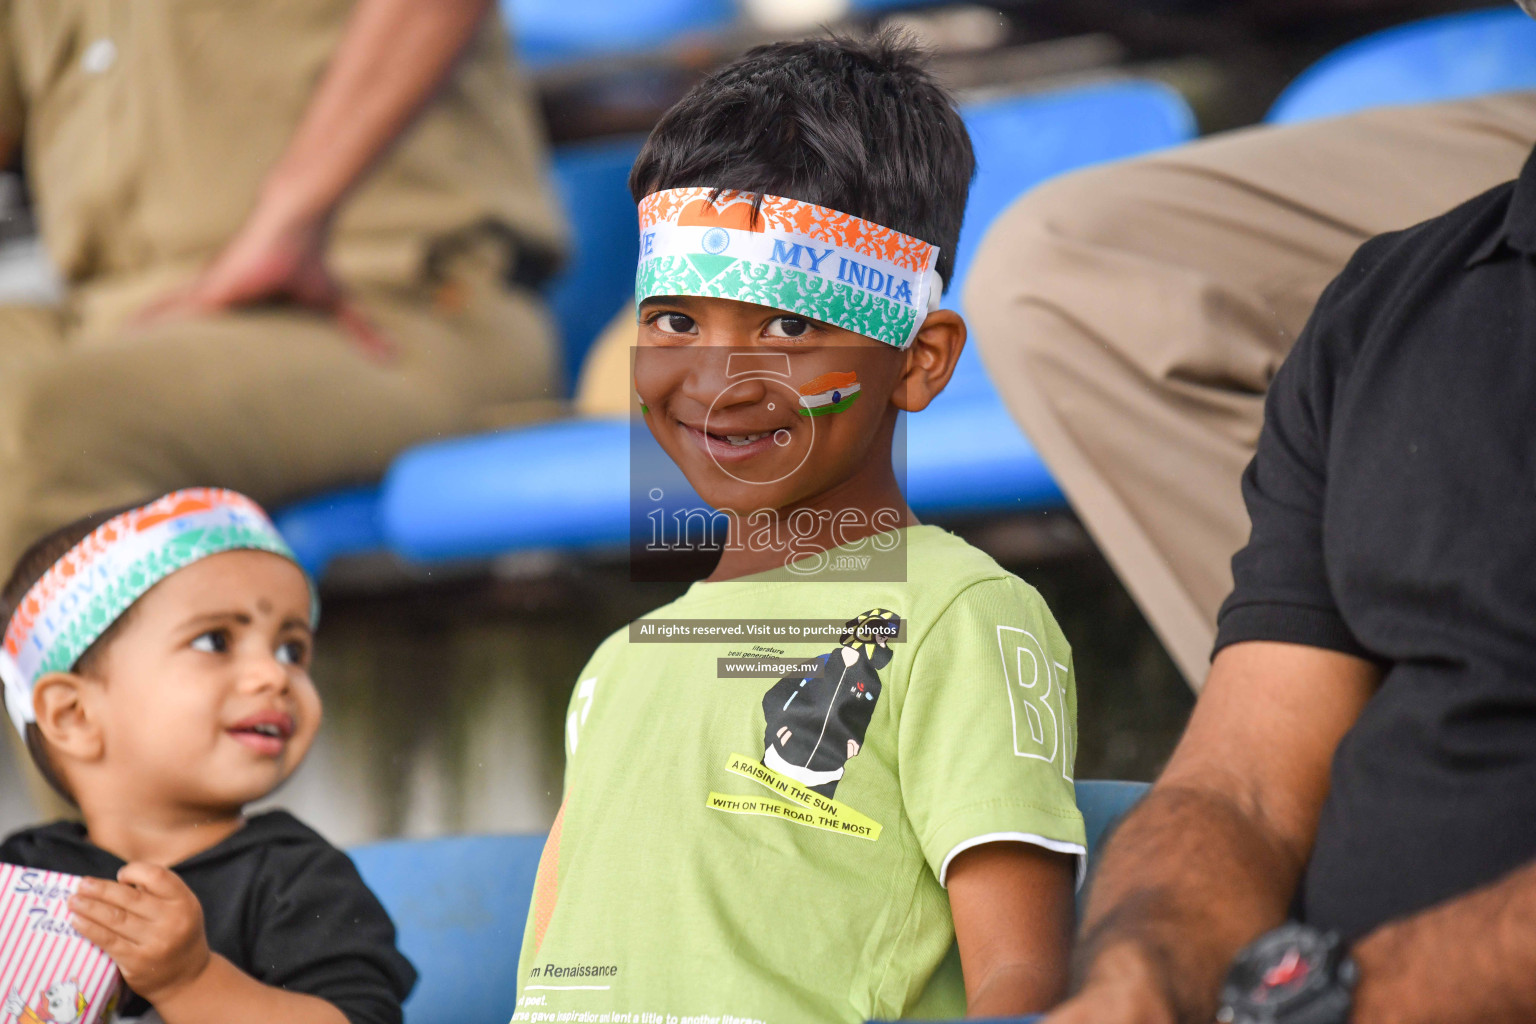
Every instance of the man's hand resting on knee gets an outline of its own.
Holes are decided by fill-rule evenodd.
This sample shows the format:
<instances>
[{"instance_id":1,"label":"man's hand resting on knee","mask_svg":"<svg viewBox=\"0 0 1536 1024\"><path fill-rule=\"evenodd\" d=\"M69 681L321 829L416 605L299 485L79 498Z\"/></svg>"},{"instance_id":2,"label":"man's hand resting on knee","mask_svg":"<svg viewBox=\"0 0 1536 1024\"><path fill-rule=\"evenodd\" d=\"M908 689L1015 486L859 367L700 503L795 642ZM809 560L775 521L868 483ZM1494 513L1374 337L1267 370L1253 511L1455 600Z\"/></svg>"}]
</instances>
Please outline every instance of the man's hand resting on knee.
<instances>
[{"instance_id":1,"label":"man's hand resting on knee","mask_svg":"<svg viewBox=\"0 0 1536 1024\"><path fill-rule=\"evenodd\" d=\"M212 263L193 282L162 297L143 311L136 323L141 327L173 319L213 315L227 310L267 302L286 301L334 317L346 333L371 357L386 359L393 354L393 347L349 297L325 265L324 253L329 234L324 225L311 218L287 216L260 208Z\"/></svg>"},{"instance_id":2,"label":"man's hand resting on knee","mask_svg":"<svg viewBox=\"0 0 1536 1024\"><path fill-rule=\"evenodd\" d=\"M360 0L352 13L347 29L280 160L267 176L254 209L235 236L191 284L151 304L140 317L140 324L187 316L200 316L271 300L293 302L336 317L343 329L372 357L387 357L393 348L350 300L323 262L331 224L342 201L403 132L449 72L489 8L489 0Z\"/></svg>"}]
</instances>

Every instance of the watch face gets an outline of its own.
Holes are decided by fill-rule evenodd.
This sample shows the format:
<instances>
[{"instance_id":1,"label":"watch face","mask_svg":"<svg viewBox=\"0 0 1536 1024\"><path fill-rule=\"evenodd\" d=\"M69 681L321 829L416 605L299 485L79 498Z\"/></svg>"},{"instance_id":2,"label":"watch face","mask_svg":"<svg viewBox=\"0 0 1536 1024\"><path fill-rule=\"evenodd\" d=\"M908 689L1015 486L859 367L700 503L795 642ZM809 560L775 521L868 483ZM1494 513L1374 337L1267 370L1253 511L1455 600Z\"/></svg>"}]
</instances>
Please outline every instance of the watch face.
<instances>
[{"instance_id":1,"label":"watch face","mask_svg":"<svg viewBox=\"0 0 1536 1024\"><path fill-rule=\"evenodd\" d=\"M1263 936L1244 951L1234 964L1222 993L1223 1010L1219 1017L1224 1023L1241 1024L1295 1019L1297 1012L1335 991L1337 987L1336 971L1339 947L1338 937L1302 925L1288 924Z\"/></svg>"}]
</instances>

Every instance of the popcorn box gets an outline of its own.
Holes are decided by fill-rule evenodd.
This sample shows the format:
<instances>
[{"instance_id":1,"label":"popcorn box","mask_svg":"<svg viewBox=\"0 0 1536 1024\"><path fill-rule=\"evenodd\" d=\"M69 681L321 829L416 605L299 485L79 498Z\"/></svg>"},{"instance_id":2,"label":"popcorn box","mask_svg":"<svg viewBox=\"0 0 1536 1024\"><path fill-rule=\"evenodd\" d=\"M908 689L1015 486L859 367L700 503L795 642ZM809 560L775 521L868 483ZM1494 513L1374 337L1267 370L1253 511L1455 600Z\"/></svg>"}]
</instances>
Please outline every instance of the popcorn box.
<instances>
[{"instance_id":1,"label":"popcorn box","mask_svg":"<svg viewBox=\"0 0 1536 1024\"><path fill-rule=\"evenodd\" d=\"M80 882L80 877L0 863L0 1024L102 1024L113 1019L121 977L114 962L102 950L78 934L69 922L68 900Z\"/></svg>"}]
</instances>

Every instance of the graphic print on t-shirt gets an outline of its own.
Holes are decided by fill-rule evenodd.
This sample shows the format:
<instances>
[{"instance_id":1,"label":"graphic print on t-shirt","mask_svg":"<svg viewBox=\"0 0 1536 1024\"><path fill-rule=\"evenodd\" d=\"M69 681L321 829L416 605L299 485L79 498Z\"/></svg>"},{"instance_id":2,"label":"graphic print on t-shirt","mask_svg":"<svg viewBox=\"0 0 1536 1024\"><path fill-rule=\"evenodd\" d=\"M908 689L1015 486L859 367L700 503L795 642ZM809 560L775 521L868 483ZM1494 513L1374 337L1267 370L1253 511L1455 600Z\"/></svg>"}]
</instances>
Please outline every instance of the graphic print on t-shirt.
<instances>
[{"instance_id":1,"label":"graphic print on t-shirt","mask_svg":"<svg viewBox=\"0 0 1536 1024\"><path fill-rule=\"evenodd\" d=\"M708 807L729 813L773 816L811 827L877 841L883 828L878 822L833 797L849 761L860 753L883 686L877 671L889 664L893 655L888 642L897 635L901 621L897 613L877 607L847 622L836 649L820 658L822 670L819 674L783 677L763 695L764 753L759 761L740 754L731 756L724 768L765 787L784 799L709 793Z\"/></svg>"},{"instance_id":2,"label":"graphic print on t-shirt","mask_svg":"<svg viewBox=\"0 0 1536 1024\"><path fill-rule=\"evenodd\" d=\"M848 622L837 649L824 656L821 676L783 677L763 697L765 729L763 765L824 796L832 798L850 759L858 755L882 688L878 673L893 657L887 638L894 636L901 619L893 612L877 607Z\"/></svg>"}]
</instances>

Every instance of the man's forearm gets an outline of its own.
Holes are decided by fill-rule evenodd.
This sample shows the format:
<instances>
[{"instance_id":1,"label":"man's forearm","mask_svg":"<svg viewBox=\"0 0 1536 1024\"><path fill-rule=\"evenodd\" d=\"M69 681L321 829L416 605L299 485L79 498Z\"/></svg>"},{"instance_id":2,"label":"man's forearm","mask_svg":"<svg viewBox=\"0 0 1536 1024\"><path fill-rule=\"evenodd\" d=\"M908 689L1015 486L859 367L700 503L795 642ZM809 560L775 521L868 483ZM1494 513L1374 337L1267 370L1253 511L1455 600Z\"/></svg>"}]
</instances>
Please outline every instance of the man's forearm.
<instances>
[{"instance_id":1,"label":"man's forearm","mask_svg":"<svg viewBox=\"0 0 1536 1024\"><path fill-rule=\"evenodd\" d=\"M1052 1024L1146 1024L1153 1021L1180 1020L1209 1024L1221 981L1235 953L1252 938L1282 921L1315 838L1318 819L1328 790L1330 763L1338 744L1380 683L1380 669L1363 659L1302 645L1256 641L1231 645L1219 652L1184 737L1159 782L1113 837L1096 874L1074 972L1079 992L1051 1017Z\"/></svg>"},{"instance_id":2,"label":"man's forearm","mask_svg":"<svg viewBox=\"0 0 1536 1024\"><path fill-rule=\"evenodd\" d=\"M360 0L291 141L264 185L260 206L275 209L285 217L323 221L405 129L448 74L489 7L489 0Z\"/></svg>"},{"instance_id":3,"label":"man's forearm","mask_svg":"<svg viewBox=\"0 0 1536 1024\"><path fill-rule=\"evenodd\" d=\"M1124 821L1097 872L1074 964L1074 987L1080 987L1101 971L1121 972L1128 958L1137 958L1159 988L1178 1021L1210 1021L1220 984L1233 955L1254 937L1283 920L1302 865L1284 846L1267 838L1255 807L1245 807L1226 794L1188 787L1160 786Z\"/></svg>"},{"instance_id":4,"label":"man's forearm","mask_svg":"<svg viewBox=\"0 0 1536 1024\"><path fill-rule=\"evenodd\" d=\"M1525 1022L1536 1020L1536 865L1527 865L1497 882L1411 916L1384 925L1358 942L1351 953L1361 972L1352 1020L1361 1024L1437 1024Z\"/></svg>"}]
</instances>

